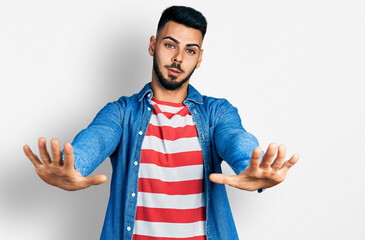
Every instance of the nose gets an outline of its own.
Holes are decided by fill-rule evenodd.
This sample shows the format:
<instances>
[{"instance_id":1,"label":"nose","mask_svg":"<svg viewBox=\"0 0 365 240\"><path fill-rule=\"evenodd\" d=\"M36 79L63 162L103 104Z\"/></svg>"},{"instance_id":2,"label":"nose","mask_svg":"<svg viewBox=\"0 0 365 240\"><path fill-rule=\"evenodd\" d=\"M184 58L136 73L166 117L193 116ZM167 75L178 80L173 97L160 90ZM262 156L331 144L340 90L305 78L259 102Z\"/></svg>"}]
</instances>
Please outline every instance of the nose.
<instances>
[{"instance_id":1,"label":"nose","mask_svg":"<svg viewBox=\"0 0 365 240\"><path fill-rule=\"evenodd\" d=\"M174 61L172 62L176 62L181 64L183 59L183 52L180 50L178 50L174 56L172 60Z\"/></svg>"}]
</instances>

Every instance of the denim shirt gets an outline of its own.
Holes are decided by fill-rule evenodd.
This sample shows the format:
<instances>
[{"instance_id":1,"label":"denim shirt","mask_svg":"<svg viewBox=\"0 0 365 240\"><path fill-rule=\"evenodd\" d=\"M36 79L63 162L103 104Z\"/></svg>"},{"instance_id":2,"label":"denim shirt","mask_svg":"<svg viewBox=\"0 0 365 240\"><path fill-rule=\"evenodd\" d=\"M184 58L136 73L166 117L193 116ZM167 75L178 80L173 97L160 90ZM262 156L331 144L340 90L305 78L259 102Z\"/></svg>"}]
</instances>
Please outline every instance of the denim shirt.
<instances>
[{"instance_id":1,"label":"denim shirt","mask_svg":"<svg viewBox=\"0 0 365 240\"><path fill-rule=\"evenodd\" d=\"M112 167L111 191L104 224L100 239L117 239L132 240L138 193L138 174L142 143L145 134L152 114L152 106L150 102L153 93L148 83L140 92L130 97L122 97L117 101L109 103L98 113L90 125L76 136L72 143L75 158L74 163L75 167L83 176L87 176L91 173L109 156L111 161ZM247 168L254 148L258 147L258 140L243 128L236 108L231 105L227 100L214 98L202 95L193 87L189 84L187 97L183 102L188 108L196 124L200 144L202 149L204 164L204 183L206 214L206 231L208 240L228 240L239 239L237 234L224 185L214 183L209 180L210 173L221 173L221 163L224 159L237 174Z\"/></svg>"}]
</instances>

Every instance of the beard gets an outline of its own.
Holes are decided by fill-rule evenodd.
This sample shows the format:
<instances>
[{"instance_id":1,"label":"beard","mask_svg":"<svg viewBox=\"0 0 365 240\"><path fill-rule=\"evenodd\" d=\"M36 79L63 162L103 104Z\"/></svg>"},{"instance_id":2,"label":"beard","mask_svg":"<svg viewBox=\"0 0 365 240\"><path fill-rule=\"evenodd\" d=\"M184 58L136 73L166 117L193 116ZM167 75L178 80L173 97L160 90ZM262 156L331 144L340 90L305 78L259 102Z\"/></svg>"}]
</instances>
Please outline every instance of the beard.
<instances>
[{"instance_id":1,"label":"beard","mask_svg":"<svg viewBox=\"0 0 365 240\"><path fill-rule=\"evenodd\" d=\"M172 91L180 89L190 78L196 68L196 65L194 68L188 75L187 77L180 81L176 81L177 77L169 74L168 76L169 80L165 78L162 74L160 70L160 67L157 60L157 55L155 51L153 58L153 68L157 78L162 87L168 90ZM170 65L171 66L166 65L163 67L170 68L174 68L178 69L181 73L185 73L184 72L181 68L180 64L178 64L174 62L174 63Z\"/></svg>"}]
</instances>

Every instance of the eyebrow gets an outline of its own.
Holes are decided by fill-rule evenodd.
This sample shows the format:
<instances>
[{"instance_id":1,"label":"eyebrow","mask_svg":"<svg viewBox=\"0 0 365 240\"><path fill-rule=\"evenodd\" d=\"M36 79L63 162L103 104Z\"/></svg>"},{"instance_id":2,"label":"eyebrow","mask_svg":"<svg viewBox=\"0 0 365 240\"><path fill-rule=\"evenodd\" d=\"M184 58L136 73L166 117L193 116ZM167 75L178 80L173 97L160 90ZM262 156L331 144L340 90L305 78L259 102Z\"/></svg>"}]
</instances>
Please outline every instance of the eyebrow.
<instances>
[{"instance_id":1,"label":"eyebrow","mask_svg":"<svg viewBox=\"0 0 365 240\"><path fill-rule=\"evenodd\" d=\"M177 44L180 44L180 42L176 39L170 36L166 36L168 37L164 37L163 39L169 39ZM200 50L200 46L198 44L194 43L189 43L191 44L186 44L187 47L191 47L195 46L199 48Z\"/></svg>"},{"instance_id":2,"label":"eyebrow","mask_svg":"<svg viewBox=\"0 0 365 240\"><path fill-rule=\"evenodd\" d=\"M186 44L187 47L190 47L195 46L199 48L200 50L200 46L197 44Z\"/></svg>"}]
</instances>

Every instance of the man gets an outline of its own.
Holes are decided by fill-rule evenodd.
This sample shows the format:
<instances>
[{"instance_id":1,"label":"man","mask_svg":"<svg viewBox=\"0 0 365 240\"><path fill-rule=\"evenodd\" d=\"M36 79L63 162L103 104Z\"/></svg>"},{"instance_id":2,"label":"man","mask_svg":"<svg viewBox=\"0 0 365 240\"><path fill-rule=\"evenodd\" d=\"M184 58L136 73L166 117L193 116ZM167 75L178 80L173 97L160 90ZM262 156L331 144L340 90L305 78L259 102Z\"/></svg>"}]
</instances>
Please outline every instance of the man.
<instances>
[{"instance_id":1,"label":"man","mask_svg":"<svg viewBox=\"0 0 365 240\"><path fill-rule=\"evenodd\" d=\"M97 115L90 125L76 136L72 144L66 143L62 154L58 140L51 139L51 158L47 151L45 138L40 138L38 143L41 161L26 144L23 150L35 166L37 173L45 182L66 190L77 190L106 182L106 175L98 175L87 177L106 157L110 156L113 170L110 197L103 229L101 239L187 239L191 240L210 239L238 239L227 197L224 184L250 191L271 187L283 181L289 168L299 160L297 153L285 162L285 145L270 144L261 160L262 152L255 137L244 130L236 109L226 100L203 96L189 84L189 80L195 69L201 65L203 52L202 45L207 23L203 15L192 8L174 6L165 10L160 19L156 36L151 36L148 50L153 59L152 81L137 94L130 97L122 97L117 101L107 104ZM238 175L232 176L222 175L220 166L222 159L226 161Z\"/></svg>"}]
</instances>

